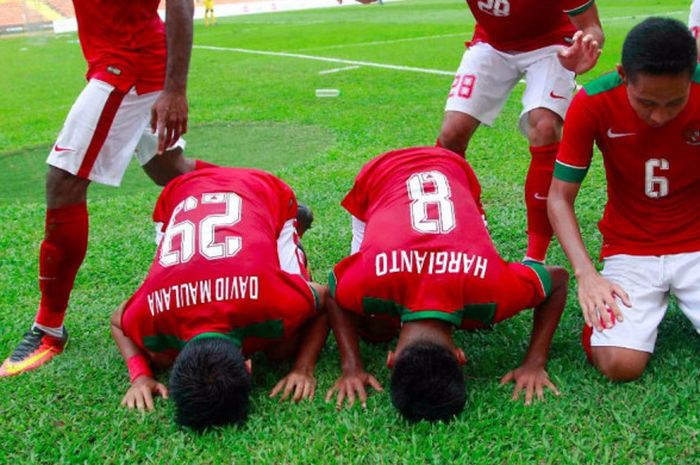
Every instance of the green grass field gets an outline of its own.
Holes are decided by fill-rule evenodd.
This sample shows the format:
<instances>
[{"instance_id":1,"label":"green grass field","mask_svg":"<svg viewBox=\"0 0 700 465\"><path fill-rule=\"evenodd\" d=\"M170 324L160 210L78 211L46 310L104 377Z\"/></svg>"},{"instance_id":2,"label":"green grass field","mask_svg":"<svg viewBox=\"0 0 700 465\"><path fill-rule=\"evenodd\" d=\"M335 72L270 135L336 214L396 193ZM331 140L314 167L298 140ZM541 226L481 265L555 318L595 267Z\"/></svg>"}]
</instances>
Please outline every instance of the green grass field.
<instances>
[{"instance_id":1,"label":"green grass field","mask_svg":"<svg viewBox=\"0 0 700 465\"><path fill-rule=\"evenodd\" d=\"M531 315L528 311L488 332L461 334L456 339L471 359L465 368L468 391L467 409L452 424L406 424L392 408L387 394L371 394L366 412L356 407L338 412L319 395L313 402L293 405L268 399L269 390L288 368L255 357L253 411L246 426L196 435L175 427L170 404L161 400L150 415L126 410L118 405L129 384L126 369L109 333L109 314L140 284L154 253L150 213L158 191L135 164L131 166L121 189L92 186L89 203L91 223L89 252L77 279L66 321L72 339L64 355L35 373L0 381L0 464L46 463L386 464L628 464L700 464L700 338L674 305L662 324L656 353L642 380L624 385L609 383L586 363L579 341L582 320L574 288L552 347L548 371L563 395L529 407L510 400L511 389L497 385L501 375L519 364L529 337ZM330 268L349 250L349 218L338 204L363 162L384 151L405 146L434 144L441 123L444 101L474 21L460 0L411 0L387 4L219 19L216 28L197 23L189 86L191 132L188 136L188 154L228 165L259 166L280 175L316 213L316 223L304 239L316 278L324 281ZM45 158L74 99L83 87L84 63L74 34L0 39L0 56L5 64L0 79L0 312L0 358L9 354L33 318L38 301L38 250L43 235ZM469 158L482 182L492 237L505 258L520 261L525 249L525 214L522 199L523 181L528 162L527 143L515 130L522 88L518 86L494 128L480 128L470 146ZM667 14L685 21L689 0L599 0L607 41L599 66L578 81L582 84L615 67L625 32L645 14ZM589 251L595 257L601 242L596 227L605 195L605 182L599 157L582 188L578 209ZM327 75L318 72L349 65L301 58L207 49L200 46L283 52L444 71L434 74L366 66ZM330 338L317 367L318 395L326 392L340 372L335 342ZM387 386L389 373L383 362L390 345L362 346L367 368ZM318 99L316 88L340 88L341 97ZM562 265L566 259L557 244L552 245L549 262Z\"/></svg>"}]
</instances>

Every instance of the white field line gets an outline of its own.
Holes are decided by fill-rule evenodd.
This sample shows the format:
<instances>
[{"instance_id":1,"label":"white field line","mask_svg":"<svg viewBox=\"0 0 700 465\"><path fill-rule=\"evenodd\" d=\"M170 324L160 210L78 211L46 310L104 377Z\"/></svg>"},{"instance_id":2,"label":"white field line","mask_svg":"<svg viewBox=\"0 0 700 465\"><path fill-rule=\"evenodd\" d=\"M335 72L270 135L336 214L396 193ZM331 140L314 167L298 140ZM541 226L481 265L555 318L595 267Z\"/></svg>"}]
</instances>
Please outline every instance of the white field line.
<instances>
[{"instance_id":1,"label":"white field line","mask_svg":"<svg viewBox=\"0 0 700 465\"><path fill-rule=\"evenodd\" d=\"M426 74L453 76L455 71L448 71L424 68L395 65L363 61L351 60L293 53L245 49L240 48L194 45L193 48L217 51L224 51L248 54L294 58L349 65L362 66Z\"/></svg>"},{"instance_id":2,"label":"white field line","mask_svg":"<svg viewBox=\"0 0 700 465\"><path fill-rule=\"evenodd\" d=\"M348 67L335 68L327 70L321 71L319 71L318 75L323 75L337 73L339 72L352 70L361 68L359 67L361 66L346 66Z\"/></svg>"}]
</instances>

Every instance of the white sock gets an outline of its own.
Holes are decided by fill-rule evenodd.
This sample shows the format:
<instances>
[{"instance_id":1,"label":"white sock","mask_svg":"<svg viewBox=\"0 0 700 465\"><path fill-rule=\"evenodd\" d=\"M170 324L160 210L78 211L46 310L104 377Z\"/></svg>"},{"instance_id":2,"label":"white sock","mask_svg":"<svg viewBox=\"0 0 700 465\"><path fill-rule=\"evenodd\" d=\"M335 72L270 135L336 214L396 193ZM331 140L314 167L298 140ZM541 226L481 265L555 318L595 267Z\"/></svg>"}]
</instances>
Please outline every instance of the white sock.
<instances>
[{"instance_id":1,"label":"white sock","mask_svg":"<svg viewBox=\"0 0 700 465\"><path fill-rule=\"evenodd\" d=\"M53 327L48 327L40 324L34 321L32 328L37 328L41 330L46 333L46 334L59 339L63 337L63 325L57 328Z\"/></svg>"}]
</instances>

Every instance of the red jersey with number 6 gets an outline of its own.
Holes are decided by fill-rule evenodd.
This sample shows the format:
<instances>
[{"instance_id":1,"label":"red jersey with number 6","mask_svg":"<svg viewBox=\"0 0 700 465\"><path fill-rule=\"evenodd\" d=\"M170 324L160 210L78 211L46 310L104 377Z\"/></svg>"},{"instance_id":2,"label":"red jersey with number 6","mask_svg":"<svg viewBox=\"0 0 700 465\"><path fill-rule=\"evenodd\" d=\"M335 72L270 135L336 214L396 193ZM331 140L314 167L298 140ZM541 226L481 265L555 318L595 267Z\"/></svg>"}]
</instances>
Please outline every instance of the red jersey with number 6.
<instances>
[{"instance_id":1,"label":"red jersey with number 6","mask_svg":"<svg viewBox=\"0 0 700 465\"><path fill-rule=\"evenodd\" d=\"M603 156L607 185L608 200L599 228L603 236L602 258L616 254L659 255L700 251L700 168L700 70L696 72L690 87L690 94L688 104L675 119L661 127L652 127L639 118L629 102L626 87L617 73L608 74L586 85L574 98L566 116L563 136L553 176L563 181L581 183L586 175L593 157L593 143L597 145Z\"/></svg>"},{"instance_id":2,"label":"red jersey with number 6","mask_svg":"<svg viewBox=\"0 0 700 465\"><path fill-rule=\"evenodd\" d=\"M79 37L82 50L88 64L87 79L95 78L110 83L125 93L134 85L139 94L161 90L164 83L166 67L166 52L165 26L157 11L160 0L142 0L134 1L112 0L73 0L78 26Z\"/></svg>"},{"instance_id":3,"label":"red jersey with number 6","mask_svg":"<svg viewBox=\"0 0 700 465\"><path fill-rule=\"evenodd\" d=\"M209 332L225 334L238 341L246 355L261 349L293 333L316 312L317 302L314 292L301 274L292 274L281 270L278 248L278 239L283 230L295 221L297 205L293 191L279 179L268 173L252 169L213 168L194 171L176 178L165 187L157 202L153 217L156 222L164 222L167 226L148 275L142 285L126 304L122 319L122 330L141 348L151 352L176 351L196 335Z\"/></svg>"},{"instance_id":4,"label":"red jersey with number 6","mask_svg":"<svg viewBox=\"0 0 700 465\"><path fill-rule=\"evenodd\" d=\"M594 0L467 0L468 5L477 22L471 43L485 42L502 51L530 51L552 45L567 44L576 30L569 18L585 11L594 4Z\"/></svg>"},{"instance_id":5,"label":"red jersey with number 6","mask_svg":"<svg viewBox=\"0 0 700 465\"><path fill-rule=\"evenodd\" d=\"M352 189L341 203L354 217L365 223L364 236L358 252L345 259L336 266L330 281L339 306L347 310L367 315L389 315L405 322L420 319L441 319L458 327L469 328L485 326L509 317L521 310L539 304L549 291L550 276L541 265L527 266L517 263L507 263L498 254L486 229L480 202L480 187L472 169L462 157L445 149L433 147L418 147L389 152L369 162L359 173Z\"/></svg>"}]
</instances>

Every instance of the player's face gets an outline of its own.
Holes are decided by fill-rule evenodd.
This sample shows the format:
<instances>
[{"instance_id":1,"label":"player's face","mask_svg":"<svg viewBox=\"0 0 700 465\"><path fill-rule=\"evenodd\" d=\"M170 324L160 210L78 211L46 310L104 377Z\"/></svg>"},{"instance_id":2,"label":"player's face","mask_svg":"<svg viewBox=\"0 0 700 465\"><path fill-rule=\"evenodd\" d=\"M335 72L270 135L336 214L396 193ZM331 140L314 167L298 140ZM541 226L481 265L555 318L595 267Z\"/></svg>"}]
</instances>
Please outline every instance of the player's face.
<instances>
[{"instance_id":1,"label":"player's face","mask_svg":"<svg viewBox=\"0 0 700 465\"><path fill-rule=\"evenodd\" d=\"M685 107L688 101L690 92L690 78L686 72L679 75L664 75L658 76L646 74L637 74L633 80L625 79L629 102L639 117L652 127L661 127L678 116Z\"/></svg>"}]
</instances>

